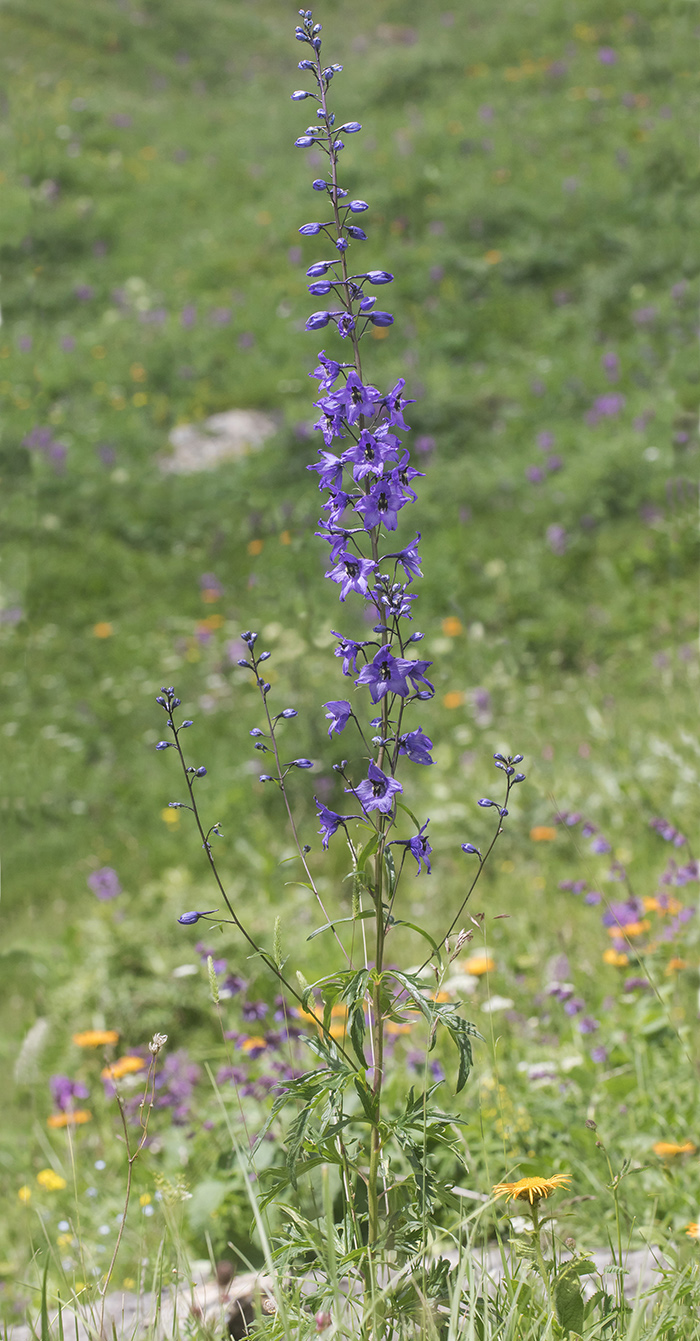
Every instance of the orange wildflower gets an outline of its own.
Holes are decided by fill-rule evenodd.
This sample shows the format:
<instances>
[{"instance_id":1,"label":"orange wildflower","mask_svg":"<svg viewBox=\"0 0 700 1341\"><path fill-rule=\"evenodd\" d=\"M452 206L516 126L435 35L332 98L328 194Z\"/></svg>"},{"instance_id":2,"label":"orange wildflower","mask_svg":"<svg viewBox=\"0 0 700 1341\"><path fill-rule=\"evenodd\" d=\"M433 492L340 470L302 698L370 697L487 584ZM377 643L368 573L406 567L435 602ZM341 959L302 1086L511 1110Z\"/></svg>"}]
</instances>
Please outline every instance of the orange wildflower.
<instances>
[{"instance_id":1,"label":"orange wildflower","mask_svg":"<svg viewBox=\"0 0 700 1341\"><path fill-rule=\"evenodd\" d=\"M118 1041L119 1035L118 1031L114 1030L102 1030L95 1029L91 1030L87 1030L74 1034L72 1038L73 1043L80 1047L90 1047L94 1048L114 1044Z\"/></svg>"},{"instance_id":2,"label":"orange wildflower","mask_svg":"<svg viewBox=\"0 0 700 1341\"><path fill-rule=\"evenodd\" d=\"M452 616L448 616L442 622L442 630L445 635L449 637L457 637L463 630L463 625L459 618Z\"/></svg>"},{"instance_id":3,"label":"orange wildflower","mask_svg":"<svg viewBox=\"0 0 700 1341\"><path fill-rule=\"evenodd\" d=\"M66 1112L61 1112L50 1115L47 1119L47 1125L51 1128L56 1129L74 1125L78 1125L83 1124L91 1120L92 1115L89 1111L77 1109Z\"/></svg>"},{"instance_id":4,"label":"orange wildflower","mask_svg":"<svg viewBox=\"0 0 700 1341\"><path fill-rule=\"evenodd\" d=\"M114 631L112 623L105 621L100 621L93 626L93 635L100 639L105 639L111 637Z\"/></svg>"},{"instance_id":5,"label":"orange wildflower","mask_svg":"<svg viewBox=\"0 0 700 1341\"><path fill-rule=\"evenodd\" d=\"M685 1154L693 1154L696 1149L695 1144L690 1141L680 1144L672 1142L660 1141L654 1144L653 1149L654 1153L661 1159L670 1159Z\"/></svg>"},{"instance_id":6,"label":"orange wildflower","mask_svg":"<svg viewBox=\"0 0 700 1341\"><path fill-rule=\"evenodd\" d=\"M685 959L678 957L674 957L670 959L664 974L669 975L674 972L681 971L688 968L688 963Z\"/></svg>"},{"instance_id":7,"label":"orange wildflower","mask_svg":"<svg viewBox=\"0 0 700 1341\"><path fill-rule=\"evenodd\" d=\"M133 1055L125 1055L103 1069L101 1073L101 1079L117 1080L127 1075L135 1073L145 1068L146 1064L143 1058Z\"/></svg>"},{"instance_id":8,"label":"orange wildflower","mask_svg":"<svg viewBox=\"0 0 700 1341\"><path fill-rule=\"evenodd\" d=\"M539 825L533 827L530 831L530 839L536 842L545 842L554 841L557 835L557 831L554 827L543 825Z\"/></svg>"},{"instance_id":9,"label":"orange wildflower","mask_svg":"<svg viewBox=\"0 0 700 1341\"><path fill-rule=\"evenodd\" d=\"M443 706L449 710L453 710L461 706L464 701L464 694L459 691L450 691L443 696Z\"/></svg>"},{"instance_id":10,"label":"orange wildflower","mask_svg":"<svg viewBox=\"0 0 700 1341\"><path fill-rule=\"evenodd\" d=\"M700 1230L697 1222L691 1222L686 1226L685 1231L686 1235L692 1238L696 1238L700 1237Z\"/></svg>"},{"instance_id":11,"label":"orange wildflower","mask_svg":"<svg viewBox=\"0 0 700 1341\"><path fill-rule=\"evenodd\" d=\"M627 924L608 927L608 933L612 938L631 937L642 935L650 929L650 923L647 918L641 921L631 922Z\"/></svg>"}]
</instances>

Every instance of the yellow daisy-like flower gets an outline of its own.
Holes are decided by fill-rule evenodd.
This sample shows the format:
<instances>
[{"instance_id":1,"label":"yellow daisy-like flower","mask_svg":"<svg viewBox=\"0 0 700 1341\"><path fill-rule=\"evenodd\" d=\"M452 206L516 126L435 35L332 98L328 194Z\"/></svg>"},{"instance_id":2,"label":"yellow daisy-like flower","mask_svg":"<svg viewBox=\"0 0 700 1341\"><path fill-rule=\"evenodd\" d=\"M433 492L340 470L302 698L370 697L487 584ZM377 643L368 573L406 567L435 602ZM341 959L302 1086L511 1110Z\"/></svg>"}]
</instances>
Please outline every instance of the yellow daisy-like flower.
<instances>
[{"instance_id":1,"label":"yellow daisy-like flower","mask_svg":"<svg viewBox=\"0 0 700 1341\"><path fill-rule=\"evenodd\" d=\"M691 1154L695 1152L696 1148L695 1144L689 1140L682 1144L673 1142L661 1141L655 1143L653 1147L653 1151L659 1158L666 1159L673 1158L685 1154Z\"/></svg>"},{"instance_id":2,"label":"yellow daisy-like flower","mask_svg":"<svg viewBox=\"0 0 700 1341\"><path fill-rule=\"evenodd\" d=\"M145 1068L146 1062L140 1057L132 1055L127 1055L118 1059L112 1064L104 1068L101 1073L101 1078L104 1079L116 1080L139 1071Z\"/></svg>"},{"instance_id":3,"label":"yellow daisy-like flower","mask_svg":"<svg viewBox=\"0 0 700 1341\"><path fill-rule=\"evenodd\" d=\"M51 1128L61 1128L73 1125L78 1125L86 1123L91 1120L92 1116L91 1112L78 1109L66 1112L61 1112L50 1115L47 1119L47 1125Z\"/></svg>"},{"instance_id":4,"label":"yellow daisy-like flower","mask_svg":"<svg viewBox=\"0 0 700 1341\"><path fill-rule=\"evenodd\" d=\"M56 1191L63 1190L67 1185L66 1180L55 1172L53 1169L47 1168L40 1171L37 1176L37 1181L41 1187L48 1191Z\"/></svg>"},{"instance_id":5,"label":"yellow daisy-like flower","mask_svg":"<svg viewBox=\"0 0 700 1341\"><path fill-rule=\"evenodd\" d=\"M569 1175L557 1174L550 1178L534 1177L526 1177L514 1183L507 1182L499 1184L493 1187L492 1194L495 1198L506 1196L510 1199L528 1200L531 1206L542 1198L546 1198L560 1186L565 1186L570 1183L571 1179Z\"/></svg>"},{"instance_id":6,"label":"yellow daisy-like flower","mask_svg":"<svg viewBox=\"0 0 700 1341\"><path fill-rule=\"evenodd\" d=\"M688 1237L697 1239L700 1235L700 1229L697 1222L690 1222L685 1228L685 1232Z\"/></svg>"},{"instance_id":7,"label":"yellow daisy-like flower","mask_svg":"<svg viewBox=\"0 0 700 1341\"><path fill-rule=\"evenodd\" d=\"M90 1047L94 1048L114 1044L118 1041L119 1035L118 1031L114 1030L106 1030L92 1029L77 1033L72 1036L72 1040L74 1044L80 1047Z\"/></svg>"}]
</instances>

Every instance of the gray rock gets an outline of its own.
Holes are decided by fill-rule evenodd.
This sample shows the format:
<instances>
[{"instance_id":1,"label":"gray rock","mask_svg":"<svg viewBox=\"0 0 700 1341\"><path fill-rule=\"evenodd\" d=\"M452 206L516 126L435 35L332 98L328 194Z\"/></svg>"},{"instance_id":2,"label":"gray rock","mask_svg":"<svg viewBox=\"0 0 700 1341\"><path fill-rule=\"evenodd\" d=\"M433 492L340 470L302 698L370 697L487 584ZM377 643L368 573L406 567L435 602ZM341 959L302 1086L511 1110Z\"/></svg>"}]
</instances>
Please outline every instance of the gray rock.
<instances>
[{"instance_id":1,"label":"gray rock","mask_svg":"<svg viewBox=\"0 0 700 1341\"><path fill-rule=\"evenodd\" d=\"M208 417L202 424L186 424L175 427L168 437L173 450L172 454L159 456L160 469L166 474L189 474L216 469L222 462L237 460L262 447L267 439L276 433L280 426L279 420L272 415L258 411L234 409Z\"/></svg>"}]
</instances>

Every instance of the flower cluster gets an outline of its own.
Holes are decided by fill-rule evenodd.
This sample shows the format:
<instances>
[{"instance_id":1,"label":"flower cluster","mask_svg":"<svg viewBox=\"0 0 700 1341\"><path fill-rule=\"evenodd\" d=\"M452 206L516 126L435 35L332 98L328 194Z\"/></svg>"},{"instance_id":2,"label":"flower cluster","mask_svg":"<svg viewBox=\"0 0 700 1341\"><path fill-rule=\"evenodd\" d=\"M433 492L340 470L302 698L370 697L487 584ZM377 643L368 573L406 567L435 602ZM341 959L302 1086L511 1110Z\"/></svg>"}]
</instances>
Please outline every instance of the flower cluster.
<instances>
[{"instance_id":1,"label":"flower cluster","mask_svg":"<svg viewBox=\"0 0 700 1341\"><path fill-rule=\"evenodd\" d=\"M316 122L294 141L297 147L321 150L327 158L327 176L313 180L312 187L328 204L329 220L304 224L299 231L303 237L323 237L337 254L313 262L307 270L310 295L329 299L329 307L311 313L305 328L314 331L333 323L342 339L348 341L352 358L341 362L321 351L313 376L318 382L316 430L324 437L318 461L306 467L317 475L323 499L318 535L329 547L328 579L338 586L341 603L354 593L364 601L374 637L359 641L334 632L344 675L366 689L379 714L370 721L370 742L348 698L325 703L330 736L341 734L352 718L371 757L365 779L344 789L353 799L353 815L341 815L316 799L324 848L334 833L351 819L377 819L383 832L390 827L403 787L395 776L400 755L417 764L430 766L432 742L419 726L407 731L404 719L407 707L433 697L435 688L427 676L432 662L409 654L424 634L409 630L416 596L410 586L421 575L420 532L404 546L391 543L403 509L418 499L412 483L423 475L412 464L402 436L410 430L403 414L410 403L402 377L385 393L364 379L359 345L368 328L393 324L393 315L375 309L376 300L366 289L391 283L394 275L382 269L352 271L347 259L353 242L365 243L368 234L353 221L370 207L364 200L351 199L338 179L338 158L345 146L342 136L360 132L361 124L352 121L337 125L328 104L329 85L343 67L323 64L321 30L310 10L301 10L295 37L309 48L309 56L299 62L299 68L315 80L315 91L296 89L291 100L315 103ZM416 861L430 873L427 821L410 840L396 840ZM521 779L510 760L496 763L507 771L509 785ZM345 762L335 767L346 781Z\"/></svg>"}]
</instances>

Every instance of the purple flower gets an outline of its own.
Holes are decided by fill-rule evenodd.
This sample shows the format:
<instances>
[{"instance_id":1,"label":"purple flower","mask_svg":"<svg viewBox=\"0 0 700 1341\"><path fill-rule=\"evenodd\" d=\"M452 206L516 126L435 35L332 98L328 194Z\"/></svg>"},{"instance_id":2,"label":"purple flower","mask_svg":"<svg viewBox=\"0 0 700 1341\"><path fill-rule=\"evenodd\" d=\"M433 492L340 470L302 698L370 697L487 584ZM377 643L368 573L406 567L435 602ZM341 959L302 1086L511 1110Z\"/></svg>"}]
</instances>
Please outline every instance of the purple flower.
<instances>
[{"instance_id":1,"label":"purple flower","mask_svg":"<svg viewBox=\"0 0 700 1341\"><path fill-rule=\"evenodd\" d=\"M186 912L179 916L177 920L180 924L187 925L195 924L201 918L209 916L217 912L219 910L208 910L204 911L192 911Z\"/></svg>"},{"instance_id":2,"label":"purple flower","mask_svg":"<svg viewBox=\"0 0 700 1341\"><path fill-rule=\"evenodd\" d=\"M525 474L530 483L535 484L541 483L545 478L545 473L539 466L530 466L526 468Z\"/></svg>"},{"instance_id":3,"label":"purple flower","mask_svg":"<svg viewBox=\"0 0 700 1341\"><path fill-rule=\"evenodd\" d=\"M209 316L209 320L213 325L222 326L229 324L232 316L231 309L227 307L217 307L212 310Z\"/></svg>"},{"instance_id":4,"label":"purple flower","mask_svg":"<svg viewBox=\"0 0 700 1341\"><path fill-rule=\"evenodd\" d=\"M620 367L618 355L613 351L608 351L601 356L601 364L607 376L609 381L614 382L618 380Z\"/></svg>"},{"instance_id":5,"label":"purple flower","mask_svg":"<svg viewBox=\"0 0 700 1341\"><path fill-rule=\"evenodd\" d=\"M408 500L403 489L394 482L393 476L377 483L354 505L355 511L361 515L367 531L383 524L387 530L396 530L398 522L398 513L405 505Z\"/></svg>"},{"instance_id":6,"label":"purple flower","mask_svg":"<svg viewBox=\"0 0 700 1341\"><path fill-rule=\"evenodd\" d=\"M425 765L430 765L434 762L429 754L432 747L432 742L428 736L423 733L419 726L417 729L399 737L399 753L404 754L413 762Z\"/></svg>"},{"instance_id":7,"label":"purple flower","mask_svg":"<svg viewBox=\"0 0 700 1341\"><path fill-rule=\"evenodd\" d=\"M372 661L364 666L356 681L356 685L369 684L372 702L376 703L388 693L398 694L403 697L415 690L415 683L409 685L408 680L424 683L432 690L433 686L425 679L424 672L432 663L428 661L420 661L394 657L387 646L383 646L375 656Z\"/></svg>"},{"instance_id":8,"label":"purple flower","mask_svg":"<svg viewBox=\"0 0 700 1341\"><path fill-rule=\"evenodd\" d=\"M585 1003L581 998L572 997L564 1003L564 1011L568 1016L573 1017L579 1014L585 1009Z\"/></svg>"},{"instance_id":9,"label":"purple flower","mask_svg":"<svg viewBox=\"0 0 700 1341\"><path fill-rule=\"evenodd\" d=\"M360 653L368 644L364 642L358 642L344 637L336 632L332 631L334 637L339 638L339 645L334 651L334 655L343 660L343 673L346 677L357 673L357 659Z\"/></svg>"},{"instance_id":10,"label":"purple flower","mask_svg":"<svg viewBox=\"0 0 700 1341\"><path fill-rule=\"evenodd\" d=\"M355 795L366 813L376 810L382 813L389 813L392 808L395 795L403 792L403 788L399 782L383 773L372 760L368 769L368 777L355 788L346 788L345 790Z\"/></svg>"},{"instance_id":11,"label":"purple flower","mask_svg":"<svg viewBox=\"0 0 700 1341\"><path fill-rule=\"evenodd\" d=\"M592 407L586 412L585 419L588 424L594 426L604 417L614 417L623 409L626 403L626 397L619 393L608 393L596 399Z\"/></svg>"},{"instance_id":12,"label":"purple flower","mask_svg":"<svg viewBox=\"0 0 700 1341\"><path fill-rule=\"evenodd\" d=\"M99 901L108 901L117 897L123 890L117 874L113 868L105 866L92 873L86 881Z\"/></svg>"},{"instance_id":13,"label":"purple flower","mask_svg":"<svg viewBox=\"0 0 700 1341\"><path fill-rule=\"evenodd\" d=\"M328 848L329 840L335 833L340 826L344 827L352 819L358 817L352 816L341 816L324 805L318 798L314 796L314 801L316 805L321 826L319 833L322 837L322 845L324 849Z\"/></svg>"},{"instance_id":14,"label":"purple flower","mask_svg":"<svg viewBox=\"0 0 700 1341\"><path fill-rule=\"evenodd\" d=\"M414 541L402 550L384 555L382 561L386 559L393 559L403 567L405 576L408 582L411 582L413 576L423 576L420 567L421 560L416 548L421 539L421 533L418 532Z\"/></svg>"},{"instance_id":15,"label":"purple flower","mask_svg":"<svg viewBox=\"0 0 700 1341\"><path fill-rule=\"evenodd\" d=\"M54 1104L59 1110L66 1112L72 1109L74 1099L86 1099L89 1095L89 1091L82 1082L72 1080L65 1075L57 1074L52 1076L49 1083Z\"/></svg>"},{"instance_id":16,"label":"purple flower","mask_svg":"<svg viewBox=\"0 0 700 1341\"><path fill-rule=\"evenodd\" d=\"M598 58L600 63L606 65L612 65L616 64L618 58L616 52L611 48L606 46L600 48L598 52Z\"/></svg>"},{"instance_id":17,"label":"purple flower","mask_svg":"<svg viewBox=\"0 0 700 1341\"><path fill-rule=\"evenodd\" d=\"M599 1029L599 1022L590 1016L583 1016L579 1022L579 1030L581 1034L586 1035L594 1033Z\"/></svg>"},{"instance_id":18,"label":"purple flower","mask_svg":"<svg viewBox=\"0 0 700 1341\"><path fill-rule=\"evenodd\" d=\"M568 547L568 540L567 533L564 527L558 524L552 524L547 528L546 537L548 545L554 554L558 556L565 554Z\"/></svg>"},{"instance_id":19,"label":"purple flower","mask_svg":"<svg viewBox=\"0 0 700 1341\"><path fill-rule=\"evenodd\" d=\"M602 915L601 922L604 927L619 927L623 928L627 925L637 922L643 915L644 907L640 899L631 898L625 901L616 901L611 903L608 910Z\"/></svg>"},{"instance_id":20,"label":"purple flower","mask_svg":"<svg viewBox=\"0 0 700 1341\"><path fill-rule=\"evenodd\" d=\"M592 839L590 846L591 852L597 855L601 855L611 851L611 844L605 839L603 835L598 835Z\"/></svg>"},{"instance_id":21,"label":"purple flower","mask_svg":"<svg viewBox=\"0 0 700 1341\"><path fill-rule=\"evenodd\" d=\"M537 445L542 451L549 451L555 444L555 435L546 429L538 434L536 439Z\"/></svg>"},{"instance_id":22,"label":"purple flower","mask_svg":"<svg viewBox=\"0 0 700 1341\"><path fill-rule=\"evenodd\" d=\"M33 345L33 341L31 336L21 336L18 341L18 347L23 352L31 352Z\"/></svg>"},{"instance_id":23,"label":"purple flower","mask_svg":"<svg viewBox=\"0 0 700 1341\"><path fill-rule=\"evenodd\" d=\"M322 705L327 709L326 716L330 723L328 733L330 738L334 732L340 734L343 730L352 714L352 707L348 700L332 700Z\"/></svg>"},{"instance_id":24,"label":"purple flower","mask_svg":"<svg viewBox=\"0 0 700 1341\"><path fill-rule=\"evenodd\" d=\"M172 1108L172 1121L179 1126L183 1124L189 1119L192 1093L200 1075L200 1067L192 1063L186 1050L181 1048L175 1052L167 1054L155 1077L155 1108Z\"/></svg>"},{"instance_id":25,"label":"purple flower","mask_svg":"<svg viewBox=\"0 0 700 1341\"><path fill-rule=\"evenodd\" d=\"M133 123L132 118L129 114L123 113L115 113L110 118L111 124L118 128L130 128Z\"/></svg>"},{"instance_id":26,"label":"purple flower","mask_svg":"<svg viewBox=\"0 0 700 1341\"><path fill-rule=\"evenodd\" d=\"M593 1062L597 1064L605 1064L608 1058L608 1050L603 1046L597 1046L591 1050L590 1056Z\"/></svg>"},{"instance_id":27,"label":"purple flower","mask_svg":"<svg viewBox=\"0 0 700 1341\"><path fill-rule=\"evenodd\" d=\"M66 335L61 338L60 344L63 352L73 352L76 347L76 341L74 337L70 335Z\"/></svg>"},{"instance_id":28,"label":"purple flower","mask_svg":"<svg viewBox=\"0 0 700 1341\"><path fill-rule=\"evenodd\" d=\"M87 284L80 284L75 286L74 291L76 297L81 301L90 301L94 296L94 287Z\"/></svg>"},{"instance_id":29,"label":"purple flower","mask_svg":"<svg viewBox=\"0 0 700 1341\"><path fill-rule=\"evenodd\" d=\"M337 565L332 569L327 571L325 575L334 582L341 585L340 600L344 602L350 591L355 591L366 597L369 590L369 581L377 566L373 561L361 557L345 551L339 555Z\"/></svg>"},{"instance_id":30,"label":"purple flower","mask_svg":"<svg viewBox=\"0 0 700 1341\"><path fill-rule=\"evenodd\" d=\"M651 985L647 979L642 977L631 977L626 979L623 985L623 991L626 993L631 993L638 990L643 991L648 991L652 990Z\"/></svg>"},{"instance_id":31,"label":"purple flower","mask_svg":"<svg viewBox=\"0 0 700 1341\"><path fill-rule=\"evenodd\" d=\"M197 310L195 305L191 303L185 305L180 315L180 320L181 324L185 329L189 329L195 324L196 320Z\"/></svg>"},{"instance_id":32,"label":"purple flower","mask_svg":"<svg viewBox=\"0 0 700 1341\"><path fill-rule=\"evenodd\" d=\"M422 863L430 875L431 869L429 859L432 849L425 831L430 821L429 818L412 838L405 840L394 840L388 846L402 846L415 858L418 867L416 877L422 870Z\"/></svg>"},{"instance_id":33,"label":"purple flower","mask_svg":"<svg viewBox=\"0 0 700 1341\"><path fill-rule=\"evenodd\" d=\"M264 1019L268 1012L268 1004L262 1001L256 1002L244 1002L242 1006L242 1019L248 1023Z\"/></svg>"},{"instance_id":34,"label":"purple flower","mask_svg":"<svg viewBox=\"0 0 700 1341\"><path fill-rule=\"evenodd\" d=\"M643 326L652 324L656 319L658 314L656 308L652 306L647 306L636 310L633 314L633 319L636 325Z\"/></svg>"}]
</instances>

